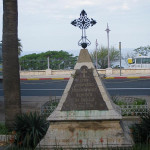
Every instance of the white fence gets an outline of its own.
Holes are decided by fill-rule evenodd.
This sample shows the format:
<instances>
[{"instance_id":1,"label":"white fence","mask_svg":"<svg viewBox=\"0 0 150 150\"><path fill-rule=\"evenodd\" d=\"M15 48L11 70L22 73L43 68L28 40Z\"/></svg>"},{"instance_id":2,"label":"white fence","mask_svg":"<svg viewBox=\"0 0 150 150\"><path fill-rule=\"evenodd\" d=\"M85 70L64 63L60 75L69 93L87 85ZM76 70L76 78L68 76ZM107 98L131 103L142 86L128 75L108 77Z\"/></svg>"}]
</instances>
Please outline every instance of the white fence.
<instances>
[{"instance_id":1,"label":"white fence","mask_svg":"<svg viewBox=\"0 0 150 150\"><path fill-rule=\"evenodd\" d=\"M122 116L140 116L144 115L148 113L150 109L149 110L148 105L123 105L119 106L121 107L121 112Z\"/></svg>"},{"instance_id":2,"label":"white fence","mask_svg":"<svg viewBox=\"0 0 150 150\"><path fill-rule=\"evenodd\" d=\"M144 115L148 113L150 109L148 106L149 105L121 105L119 110L121 110L121 115L124 116L140 116ZM59 103L59 99L57 99L55 100L49 101L42 106L41 109L41 114L47 116L47 117L54 111L58 104Z\"/></svg>"},{"instance_id":3,"label":"white fence","mask_svg":"<svg viewBox=\"0 0 150 150\"><path fill-rule=\"evenodd\" d=\"M54 111L58 104L60 100L61 99L53 99L47 102L43 105L41 107L41 114L47 117Z\"/></svg>"}]
</instances>

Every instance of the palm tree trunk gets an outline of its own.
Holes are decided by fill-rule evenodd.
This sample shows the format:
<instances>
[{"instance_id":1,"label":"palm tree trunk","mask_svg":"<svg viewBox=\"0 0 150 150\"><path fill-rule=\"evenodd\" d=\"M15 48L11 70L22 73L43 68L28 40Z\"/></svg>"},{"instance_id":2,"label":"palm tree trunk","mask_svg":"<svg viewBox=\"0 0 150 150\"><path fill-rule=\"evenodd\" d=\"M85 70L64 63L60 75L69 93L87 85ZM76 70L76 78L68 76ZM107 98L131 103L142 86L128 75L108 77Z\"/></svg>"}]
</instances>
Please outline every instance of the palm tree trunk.
<instances>
[{"instance_id":1,"label":"palm tree trunk","mask_svg":"<svg viewBox=\"0 0 150 150\"><path fill-rule=\"evenodd\" d=\"M21 113L21 105L20 86L20 79L19 70L18 51L18 11L17 0L3 0L3 34L2 43L3 63L3 83L4 91L5 111L5 123L7 127L12 128L13 126L13 122L17 114Z\"/></svg>"}]
</instances>

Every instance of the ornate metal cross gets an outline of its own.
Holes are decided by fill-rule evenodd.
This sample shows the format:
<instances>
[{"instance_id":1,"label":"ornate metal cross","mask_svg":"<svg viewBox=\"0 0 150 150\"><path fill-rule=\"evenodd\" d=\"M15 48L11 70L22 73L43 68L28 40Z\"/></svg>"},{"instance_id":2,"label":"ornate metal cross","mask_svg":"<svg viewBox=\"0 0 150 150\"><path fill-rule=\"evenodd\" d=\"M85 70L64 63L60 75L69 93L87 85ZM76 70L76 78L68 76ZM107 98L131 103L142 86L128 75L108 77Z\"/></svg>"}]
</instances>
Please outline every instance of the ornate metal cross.
<instances>
[{"instance_id":1,"label":"ornate metal cross","mask_svg":"<svg viewBox=\"0 0 150 150\"><path fill-rule=\"evenodd\" d=\"M78 43L79 46L82 46L82 48L85 48L91 44L91 43L87 38L85 29L86 31L87 27L88 29L90 25L92 26L96 24L97 22L93 19L91 17L91 21L88 17L87 19L87 14L83 9L80 14L80 18L76 19L70 23L73 24L71 25L78 26L81 30L82 28L82 34L81 38Z\"/></svg>"}]
</instances>

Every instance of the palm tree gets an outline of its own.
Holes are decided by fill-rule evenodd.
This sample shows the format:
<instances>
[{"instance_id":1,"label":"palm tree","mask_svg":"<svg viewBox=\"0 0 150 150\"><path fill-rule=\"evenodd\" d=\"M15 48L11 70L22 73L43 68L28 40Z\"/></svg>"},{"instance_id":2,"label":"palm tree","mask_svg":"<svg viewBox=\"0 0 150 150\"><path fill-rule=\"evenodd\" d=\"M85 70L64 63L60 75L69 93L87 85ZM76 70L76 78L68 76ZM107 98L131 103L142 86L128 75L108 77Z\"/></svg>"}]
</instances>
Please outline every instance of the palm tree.
<instances>
[{"instance_id":1,"label":"palm tree","mask_svg":"<svg viewBox=\"0 0 150 150\"><path fill-rule=\"evenodd\" d=\"M23 47L21 43L21 39L18 38L18 55L20 56L22 51L22 47ZM2 45L2 41L1 40L0 42L1 42L0 45L1 46Z\"/></svg>"},{"instance_id":2,"label":"palm tree","mask_svg":"<svg viewBox=\"0 0 150 150\"><path fill-rule=\"evenodd\" d=\"M20 85L19 67L18 54L18 11L17 0L3 0L3 32L2 45L3 65L3 81L4 91L5 111L5 123L7 127L12 128L14 120L17 114L21 113L21 104Z\"/></svg>"}]
</instances>

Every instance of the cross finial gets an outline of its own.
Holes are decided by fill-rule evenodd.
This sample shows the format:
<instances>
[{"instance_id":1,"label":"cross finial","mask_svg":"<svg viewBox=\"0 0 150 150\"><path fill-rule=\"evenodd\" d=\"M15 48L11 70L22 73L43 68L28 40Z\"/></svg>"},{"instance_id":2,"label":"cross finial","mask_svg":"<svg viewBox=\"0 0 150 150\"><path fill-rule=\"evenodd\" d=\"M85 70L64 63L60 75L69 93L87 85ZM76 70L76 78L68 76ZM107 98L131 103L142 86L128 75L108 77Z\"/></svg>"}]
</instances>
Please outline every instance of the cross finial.
<instances>
[{"instance_id":1,"label":"cross finial","mask_svg":"<svg viewBox=\"0 0 150 150\"><path fill-rule=\"evenodd\" d=\"M90 24L92 26L96 24L96 21L95 20L91 18L92 19L87 18L87 12L86 14L85 10L82 10L80 14L80 18L76 19L71 22L72 25L77 26L81 29L82 29L82 34L81 38L78 43L78 45L83 47L84 48L85 48L91 44L91 42L87 39L85 30L88 28L89 28Z\"/></svg>"}]
</instances>

